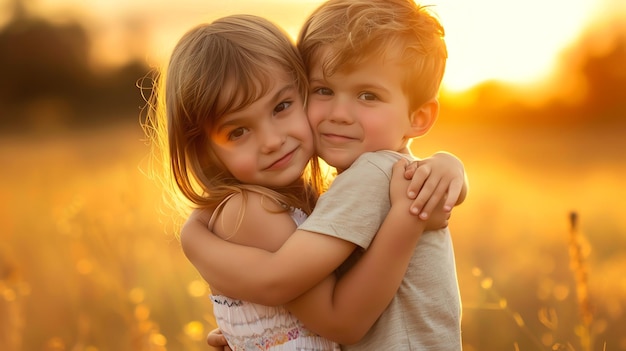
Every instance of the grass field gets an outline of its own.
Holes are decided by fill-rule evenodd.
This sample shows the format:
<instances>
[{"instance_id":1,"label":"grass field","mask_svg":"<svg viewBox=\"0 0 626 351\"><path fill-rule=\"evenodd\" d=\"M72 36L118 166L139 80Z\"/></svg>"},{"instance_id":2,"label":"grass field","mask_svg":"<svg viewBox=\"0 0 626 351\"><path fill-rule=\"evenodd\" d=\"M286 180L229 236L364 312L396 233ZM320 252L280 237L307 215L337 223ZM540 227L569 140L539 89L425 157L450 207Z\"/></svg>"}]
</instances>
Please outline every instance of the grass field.
<instances>
[{"instance_id":1,"label":"grass field","mask_svg":"<svg viewBox=\"0 0 626 351\"><path fill-rule=\"evenodd\" d=\"M0 137L0 199L0 350L171 350L207 350L203 339L213 325L207 287L182 254L175 234L179 220L166 210L157 185L144 174L148 149L137 124L83 132L56 132ZM423 156L440 149L450 150L464 160L470 180L470 193L466 203L454 210L450 227L454 237L463 306L463 337L465 351L538 350L626 350L626 218L623 214L626 195L626 142L622 140L625 131L613 128L583 132L571 130L507 130L481 126L465 127L442 127L413 145L417 155ZM579 213L579 229L572 232L568 219L571 211ZM584 269L588 271L586 285L575 279ZM580 249L580 258L571 260L570 249ZM577 298L587 288L589 305ZM573 246L569 240L573 233L583 238Z\"/></svg>"}]
</instances>

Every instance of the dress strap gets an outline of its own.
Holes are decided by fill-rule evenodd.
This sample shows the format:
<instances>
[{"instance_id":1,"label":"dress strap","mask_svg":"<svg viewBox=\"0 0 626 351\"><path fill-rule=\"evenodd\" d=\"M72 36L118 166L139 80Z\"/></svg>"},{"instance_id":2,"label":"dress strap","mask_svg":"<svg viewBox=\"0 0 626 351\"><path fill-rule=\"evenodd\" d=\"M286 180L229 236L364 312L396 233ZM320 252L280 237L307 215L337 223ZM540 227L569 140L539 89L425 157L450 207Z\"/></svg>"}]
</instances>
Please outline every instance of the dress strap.
<instances>
[{"instance_id":1,"label":"dress strap","mask_svg":"<svg viewBox=\"0 0 626 351\"><path fill-rule=\"evenodd\" d=\"M226 203L234 196L240 193L236 192L229 195L222 200L215 209L212 214L209 220L208 227L209 230L212 231L216 220L218 216L221 212ZM235 234L236 232L223 239L228 240L232 238Z\"/></svg>"}]
</instances>

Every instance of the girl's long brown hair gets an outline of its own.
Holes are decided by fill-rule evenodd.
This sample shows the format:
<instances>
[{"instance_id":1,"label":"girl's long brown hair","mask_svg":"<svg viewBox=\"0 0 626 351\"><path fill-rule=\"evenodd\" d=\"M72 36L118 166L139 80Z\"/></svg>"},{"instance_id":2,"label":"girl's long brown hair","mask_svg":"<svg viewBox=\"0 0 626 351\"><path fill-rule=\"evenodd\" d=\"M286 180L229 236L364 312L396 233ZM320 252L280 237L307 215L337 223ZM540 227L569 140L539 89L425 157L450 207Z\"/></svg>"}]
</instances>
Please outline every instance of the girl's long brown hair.
<instances>
[{"instance_id":1,"label":"girl's long brown hair","mask_svg":"<svg viewBox=\"0 0 626 351\"><path fill-rule=\"evenodd\" d=\"M235 192L256 191L291 207L296 207L310 213L324 184L317 157L313 157L304 174L303 181L300 185L286 188L269 189L258 186L242 184L231 175L212 152L209 142L208 133L217 119L224 114L243 109L267 93L273 78L270 73L278 69L289 72L305 103L308 90L305 68L294 43L285 32L268 20L253 15L235 15L219 19L209 24L202 24L188 31L175 46L165 74L158 75L150 99L150 111L144 128L153 143L156 159L163 165L164 185L194 207L214 209L225 197Z\"/></svg>"}]
</instances>

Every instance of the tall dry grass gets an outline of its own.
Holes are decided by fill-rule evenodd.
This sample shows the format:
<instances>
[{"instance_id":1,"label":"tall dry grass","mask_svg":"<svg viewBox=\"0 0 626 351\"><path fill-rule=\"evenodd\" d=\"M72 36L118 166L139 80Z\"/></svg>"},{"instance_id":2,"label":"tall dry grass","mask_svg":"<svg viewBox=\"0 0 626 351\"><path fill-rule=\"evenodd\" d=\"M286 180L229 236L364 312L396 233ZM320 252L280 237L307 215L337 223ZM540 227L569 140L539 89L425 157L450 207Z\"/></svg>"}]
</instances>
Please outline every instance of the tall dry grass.
<instances>
[{"instance_id":1,"label":"tall dry grass","mask_svg":"<svg viewBox=\"0 0 626 351\"><path fill-rule=\"evenodd\" d=\"M49 136L35 135L26 140L3 138L1 145L1 163L9 166L0 183L3 205L0 259L0 309L0 320L1 350L204 350L206 330L213 322L207 297L207 287L185 261L174 236L175 221L158 214L159 192L140 172L141 160L146 154L137 131L115 129L108 131Z\"/></svg>"},{"instance_id":2,"label":"tall dry grass","mask_svg":"<svg viewBox=\"0 0 626 351\"><path fill-rule=\"evenodd\" d=\"M555 306L548 306L538 309L536 317L544 329L530 328L522 314L526 312L519 312L509 305L507 299L495 288L493 279L483 273L481 269L476 267L472 269L472 273L476 278L480 286L488 297L488 301L471 307L475 309L499 311L510 317L515 326L529 340L528 345L522 348L519 341L514 341L512 345L514 351L529 350L579 351L608 350L606 341L599 343L594 342L597 336L606 330L605 322L594 323L594 303L590 295L588 261L591 250L588 242L579 229L579 214L573 210L569 215L569 231L568 235L569 265L573 280L571 284L575 301L574 305L579 317L569 321L559 321L559 315ZM569 290L567 286L561 286L554 289L555 295L565 295ZM564 332L571 334L569 338L559 340L556 336ZM622 349L624 345L620 344L616 349Z\"/></svg>"}]
</instances>

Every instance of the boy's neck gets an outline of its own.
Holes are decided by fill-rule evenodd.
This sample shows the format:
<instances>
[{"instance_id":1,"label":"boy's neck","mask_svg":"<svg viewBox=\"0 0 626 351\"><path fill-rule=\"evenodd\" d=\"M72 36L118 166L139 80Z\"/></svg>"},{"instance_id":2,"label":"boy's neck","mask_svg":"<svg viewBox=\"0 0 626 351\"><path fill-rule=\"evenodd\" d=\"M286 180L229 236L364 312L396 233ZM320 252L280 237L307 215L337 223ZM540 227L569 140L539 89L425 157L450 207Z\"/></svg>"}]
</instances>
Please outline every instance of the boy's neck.
<instances>
[{"instance_id":1,"label":"boy's neck","mask_svg":"<svg viewBox=\"0 0 626 351\"><path fill-rule=\"evenodd\" d=\"M411 151L407 144L400 150L398 150L399 153L411 156L413 156Z\"/></svg>"}]
</instances>

